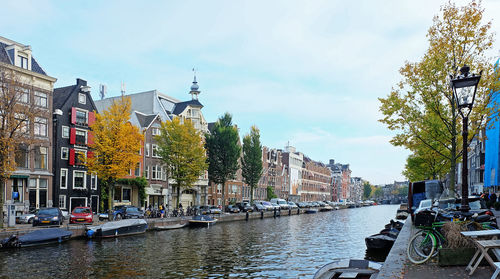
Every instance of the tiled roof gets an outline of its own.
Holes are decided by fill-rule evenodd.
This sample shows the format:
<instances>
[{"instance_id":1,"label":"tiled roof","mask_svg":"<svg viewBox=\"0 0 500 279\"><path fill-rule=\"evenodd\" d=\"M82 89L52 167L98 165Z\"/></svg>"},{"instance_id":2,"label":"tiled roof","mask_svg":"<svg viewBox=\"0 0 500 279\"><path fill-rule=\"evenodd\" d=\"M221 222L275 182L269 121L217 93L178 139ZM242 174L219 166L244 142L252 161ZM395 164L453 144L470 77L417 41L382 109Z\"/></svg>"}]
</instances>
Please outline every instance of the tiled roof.
<instances>
[{"instance_id":1,"label":"tiled roof","mask_svg":"<svg viewBox=\"0 0 500 279\"><path fill-rule=\"evenodd\" d=\"M77 85L71 85L73 86L69 86L57 88L54 89L53 98L53 105L54 109L61 108L69 97L70 97L72 93L75 89Z\"/></svg>"},{"instance_id":2,"label":"tiled roof","mask_svg":"<svg viewBox=\"0 0 500 279\"><path fill-rule=\"evenodd\" d=\"M141 114L143 113L138 113L136 112L137 119L138 119L141 126L142 127L148 127L151 123L152 122L156 119L157 115L155 114L147 115Z\"/></svg>"},{"instance_id":3,"label":"tiled roof","mask_svg":"<svg viewBox=\"0 0 500 279\"><path fill-rule=\"evenodd\" d=\"M6 50L4 49L9 46L8 45L0 42L0 62L6 63L7 64L14 65L8 55ZM32 55L31 59L32 69L31 68L32 71L40 74L47 75L45 71L44 71L33 57Z\"/></svg>"},{"instance_id":4,"label":"tiled roof","mask_svg":"<svg viewBox=\"0 0 500 279\"><path fill-rule=\"evenodd\" d=\"M195 106L203 107L203 105L197 100L189 100L191 101L181 102L176 104L174 110L173 109L173 114L178 115L183 112L188 105Z\"/></svg>"}]
</instances>

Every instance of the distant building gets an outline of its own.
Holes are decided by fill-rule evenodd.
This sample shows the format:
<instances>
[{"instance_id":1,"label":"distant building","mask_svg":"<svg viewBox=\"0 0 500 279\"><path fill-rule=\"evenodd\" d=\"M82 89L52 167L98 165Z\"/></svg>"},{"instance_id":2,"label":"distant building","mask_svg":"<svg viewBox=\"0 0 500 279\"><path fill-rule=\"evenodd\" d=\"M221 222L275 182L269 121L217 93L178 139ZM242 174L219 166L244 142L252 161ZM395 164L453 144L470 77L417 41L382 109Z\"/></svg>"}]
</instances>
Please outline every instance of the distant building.
<instances>
[{"instance_id":1,"label":"distant building","mask_svg":"<svg viewBox=\"0 0 500 279\"><path fill-rule=\"evenodd\" d=\"M258 184L260 189L258 190L265 193L267 197L267 187L270 186L278 198L282 198L288 200L289 194L288 175L286 166L282 160L282 150L276 149L271 149L263 145L262 152L263 174L260 179Z\"/></svg>"},{"instance_id":2,"label":"distant building","mask_svg":"<svg viewBox=\"0 0 500 279\"><path fill-rule=\"evenodd\" d=\"M282 154L282 161L285 167L288 171L288 188L289 200L295 202L301 201L301 197L299 192L301 188L302 184L302 176L304 165L304 155L301 153L296 151L295 147L288 145Z\"/></svg>"}]
</instances>

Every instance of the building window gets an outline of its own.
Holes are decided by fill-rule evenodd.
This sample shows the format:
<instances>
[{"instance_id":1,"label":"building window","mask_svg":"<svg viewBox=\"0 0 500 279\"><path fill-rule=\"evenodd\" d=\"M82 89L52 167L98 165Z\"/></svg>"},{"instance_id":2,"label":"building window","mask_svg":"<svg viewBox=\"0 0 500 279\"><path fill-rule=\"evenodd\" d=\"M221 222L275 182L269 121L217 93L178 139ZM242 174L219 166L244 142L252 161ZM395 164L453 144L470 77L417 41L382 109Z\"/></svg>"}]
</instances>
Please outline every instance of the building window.
<instances>
[{"instance_id":1,"label":"building window","mask_svg":"<svg viewBox=\"0 0 500 279\"><path fill-rule=\"evenodd\" d=\"M73 174L73 188L75 189L79 188L80 189L85 189L86 187L86 172L84 171L74 171Z\"/></svg>"},{"instance_id":2,"label":"building window","mask_svg":"<svg viewBox=\"0 0 500 279\"><path fill-rule=\"evenodd\" d=\"M131 199L131 189L129 188L123 188L122 197L122 201L125 202L129 202Z\"/></svg>"},{"instance_id":3,"label":"building window","mask_svg":"<svg viewBox=\"0 0 500 279\"><path fill-rule=\"evenodd\" d=\"M60 173L60 188L62 189L66 189L67 187L68 171L68 169L61 168Z\"/></svg>"},{"instance_id":4,"label":"building window","mask_svg":"<svg viewBox=\"0 0 500 279\"><path fill-rule=\"evenodd\" d=\"M29 103L29 89L27 88L20 87L19 89L20 93L20 97L19 101L26 104Z\"/></svg>"},{"instance_id":5,"label":"building window","mask_svg":"<svg viewBox=\"0 0 500 279\"><path fill-rule=\"evenodd\" d=\"M47 147L39 147L35 149L35 168L38 169L47 169Z\"/></svg>"},{"instance_id":6,"label":"building window","mask_svg":"<svg viewBox=\"0 0 500 279\"><path fill-rule=\"evenodd\" d=\"M70 128L67 126L62 126L62 138L69 138L70 136Z\"/></svg>"},{"instance_id":7,"label":"building window","mask_svg":"<svg viewBox=\"0 0 500 279\"><path fill-rule=\"evenodd\" d=\"M82 130L76 130L75 133L75 144L80 145L86 145L87 141L87 132Z\"/></svg>"},{"instance_id":8,"label":"building window","mask_svg":"<svg viewBox=\"0 0 500 279\"><path fill-rule=\"evenodd\" d=\"M145 166L145 172L144 170L145 175L144 175L146 179L149 179L149 166Z\"/></svg>"},{"instance_id":9,"label":"building window","mask_svg":"<svg viewBox=\"0 0 500 279\"><path fill-rule=\"evenodd\" d=\"M156 144L152 144L152 157L159 157L158 150L158 146Z\"/></svg>"},{"instance_id":10,"label":"building window","mask_svg":"<svg viewBox=\"0 0 500 279\"><path fill-rule=\"evenodd\" d=\"M16 113L15 112L14 117L17 123L15 124L19 126L18 131L19 132L23 134L25 134L29 132L29 120L26 116L25 114L20 113ZM18 123L20 124L17 124Z\"/></svg>"},{"instance_id":11,"label":"building window","mask_svg":"<svg viewBox=\"0 0 500 279\"><path fill-rule=\"evenodd\" d=\"M61 147L61 159L64 160L68 160L69 156L69 149L66 147Z\"/></svg>"},{"instance_id":12,"label":"building window","mask_svg":"<svg viewBox=\"0 0 500 279\"><path fill-rule=\"evenodd\" d=\"M118 202L121 201L122 188L120 187L115 187L114 196L114 201Z\"/></svg>"},{"instance_id":13,"label":"building window","mask_svg":"<svg viewBox=\"0 0 500 279\"><path fill-rule=\"evenodd\" d=\"M81 165L83 164L86 157L87 152L85 150L81 150L75 149L75 165Z\"/></svg>"},{"instance_id":14,"label":"building window","mask_svg":"<svg viewBox=\"0 0 500 279\"><path fill-rule=\"evenodd\" d=\"M81 104L86 104L86 95L82 93L79 93L78 98L78 102Z\"/></svg>"},{"instance_id":15,"label":"building window","mask_svg":"<svg viewBox=\"0 0 500 279\"><path fill-rule=\"evenodd\" d=\"M145 146L145 156L148 157L150 156L150 147L149 143L146 143Z\"/></svg>"},{"instance_id":16,"label":"building window","mask_svg":"<svg viewBox=\"0 0 500 279\"><path fill-rule=\"evenodd\" d=\"M20 55L18 55L18 59L19 67L23 68L24 69L28 69L28 58Z\"/></svg>"},{"instance_id":17,"label":"building window","mask_svg":"<svg viewBox=\"0 0 500 279\"><path fill-rule=\"evenodd\" d=\"M48 180L46 179L39 179L39 188L47 188L48 182Z\"/></svg>"},{"instance_id":18,"label":"building window","mask_svg":"<svg viewBox=\"0 0 500 279\"><path fill-rule=\"evenodd\" d=\"M23 192L24 194L23 187L26 180L24 179L15 178L15 179L11 180L13 181L12 188L12 197L14 202L22 202L23 200Z\"/></svg>"},{"instance_id":19,"label":"building window","mask_svg":"<svg viewBox=\"0 0 500 279\"><path fill-rule=\"evenodd\" d=\"M140 176L140 163L141 162L137 163L134 174L137 178L138 177Z\"/></svg>"},{"instance_id":20,"label":"building window","mask_svg":"<svg viewBox=\"0 0 500 279\"><path fill-rule=\"evenodd\" d=\"M36 91L34 95L35 105L42 107L47 107L47 94L42 92Z\"/></svg>"},{"instance_id":21,"label":"building window","mask_svg":"<svg viewBox=\"0 0 500 279\"><path fill-rule=\"evenodd\" d=\"M47 136L47 119L45 118L35 117L34 126L34 134L37 136Z\"/></svg>"},{"instance_id":22,"label":"building window","mask_svg":"<svg viewBox=\"0 0 500 279\"><path fill-rule=\"evenodd\" d=\"M92 190L96 190L97 188L97 175L93 174L91 174L91 188Z\"/></svg>"},{"instance_id":23,"label":"building window","mask_svg":"<svg viewBox=\"0 0 500 279\"><path fill-rule=\"evenodd\" d=\"M153 165L152 168L152 173L151 177L152 179L156 179L158 178L157 175L157 165Z\"/></svg>"},{"instance_id":24,"label":"building window","mask_svg":"<svg viewBox=\"0 0 500 279\"><path fill-rule=\"evenodd\" d=\"M217 193L221 193L222 188L221 184L217 184Z\"/></svg>"},{"instance_id":25,"label":"building window","mask_svg":"<svg viewBox=\"0 0 500 279\"><path fill-rule=\"evenodd\" d=\"M59 208L62 209L66 209L66 195L59 195Z\"/></svg>"},{"instance_id":26,"label":"building window","mask_svg":"<svg viewBox=\"0 0 500 279\"><path fill-rule=\"evenodd\" d=\"M28 147L25 145L19 145L17 149L15 155L16 166L19 168L29 168L29 158Z\"/></svg>"},{"instance_id":27,"label":"building window","mask_svg":"<svg viewBox=\"0 0 500 279\"><path fill-rule=\"evenodd\" d=\"M87 120L87 112L85 111L80 110L76 110L76 123L80 125L87 125L88 121Z\"/></svg>"},{"instance_id":28,"label":"building window","mask_svg":"<svg viewBox=\"0 0 500 279\"><path fill-rule=\"evenodd\" d=\"M156 127L153 127L152 130L152 135L156 136L154 135L160 135L160 129Z\"/></svg>"}]
</instances>

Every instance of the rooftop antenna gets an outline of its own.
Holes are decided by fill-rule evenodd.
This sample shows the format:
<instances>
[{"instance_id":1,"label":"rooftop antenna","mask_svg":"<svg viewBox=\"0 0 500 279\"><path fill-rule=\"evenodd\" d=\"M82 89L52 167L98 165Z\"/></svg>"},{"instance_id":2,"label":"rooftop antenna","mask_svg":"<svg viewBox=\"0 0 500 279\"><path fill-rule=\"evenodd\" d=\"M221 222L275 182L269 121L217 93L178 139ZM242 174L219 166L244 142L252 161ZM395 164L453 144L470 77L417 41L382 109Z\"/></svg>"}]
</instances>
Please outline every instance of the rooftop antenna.
<instances>
[{"instance_id":1,"label":"rooftop antenna","mask_svg":"<svg viewBox=\"0 0 500 279\"><path fill-rule=\"evenodd\" d=\"M107 92L107 86L103 84L100 84L99 86L100 96L101 100L104 99Z\"/></svg>"},{"instance_id":2,"label":"rooftop antenna","mask_svg":"<svg viewBox=\"0 0 500 279\"><path fill-rule=\"evenodd\" d=\"M126 85L125 82L121 82L121 95L124 96L125 94L126 89Z\"/></svg>"}]
</instances>

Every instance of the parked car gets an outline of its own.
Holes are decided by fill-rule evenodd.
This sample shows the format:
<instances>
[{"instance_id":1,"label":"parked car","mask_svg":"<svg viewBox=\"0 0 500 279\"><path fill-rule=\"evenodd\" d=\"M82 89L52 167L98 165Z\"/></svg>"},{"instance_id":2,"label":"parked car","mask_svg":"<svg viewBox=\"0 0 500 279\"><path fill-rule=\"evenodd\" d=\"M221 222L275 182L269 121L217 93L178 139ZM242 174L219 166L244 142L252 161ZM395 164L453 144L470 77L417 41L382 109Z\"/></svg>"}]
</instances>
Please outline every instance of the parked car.
<instances>
[{"instance_id":1,"label":"parked car","mask_svg":"<svg viewBox=\"0 0 500 279\"><path fill-rule=\"evenodd\" d=\"M63 221L63 215L61 209L53 207L49 208L40 208L36 214L32 222L33 226L48 225L62 225Z\"/></svg>"},{"instance_id":2,"label":"parked car","mask_svg":"<svg viewBox=\"0 0 500 279\"><path fill-rule=\"evenodd\" d=\"M276 203L270 202L273 207L272 211L273 209L273 211L276 210L280 210L281 209L280 205L279 205Z\"/></svg>"},{"instance_id":3,"label":"parked car","mask_svg":"<svg viewBox=\"0 0 500 279\"><path fill-rule=\"evenodd\" d=\"M127 219L131 219L144 218L144 213L138 208L134 206L127 205L123 205L121 206L116 206L114 212L113 210L113 214L114 220Z\"/></svg>"},{"instance_id":4,"label":"parked car","mask_svg":"<svg viewBox=\"0 0 500 279\"><path fill-rule=\"evenodd\" d=\"M209 213L212 214L221 214L222 212L222 211L219 207L215 206L211 206L209 209Z\"/></svg>"},{"instance_id":5,"label":"parked car","mask_svg":"<svg viewBox=\"0 0 500 279\"><path fill-rule=\"evenodd\" d=\"M300 208L306 208L311 207L305 202L300 202L296 205Z\"/></svg>"},{"instance_id":6,"label":"parked car","mask_svg":"<svg viewBox=\"0 0 500 279\"><path fill-rule=\"evenodd\" d=\"M73 224L77 223L92 224L93 222L93 215L92 211L90 207L78 207L74 208L70 216L69 224Z\"/></svg>"},{"instance_id":7,"label":"parked car","mask_svg":"<svg viewBox=\"0 0 500 279\"><path fill-rule=\"evenodd\" d=\"M236 205L240 210L242 212L252 212L254 210L254 206L253 208L249 203L245 202L240 202L242 203L236 203Z\"/></svg>"},{"instance_id":8,"label":"parked car","mask_svg":"<svg viewBox=\"0 0 500 279\"><path fill-rule=\"evenodd\" d=\"M16 216L16 224L32 224L33 221L36 215L37 210L33 211L29 213L26 213L19 216Z\"/></svg>"},{"instance_id":9,"label":"parked car","mask_svg":"<svg viewBox=\"0 0 500 279\"><path fill-rule=\"evenodd\" d=\"M277 198L272 198L270 202L272 203L276 203L280 208L281 209L288 210L289 208L288 204L286 200Z\"/></svg>"},{"instance_id":10,"label":"parked car","mask_svg":"<svg viewBox=\"0 0 500 279\"><path fill-rule=\"evenodd\" d=\"M267 211L271 211L274 210L274 207L270 202L266 201L261 201L261 204L265 207Z\"/></svg>"},{"instance_id":11,"label":"parked car","mask_svg":"<svg viewBox=\"0 0 500 279\"><path fill-rule=\"evenodd\" d=\"M254 205L255 211L260 212L265 211L267 210L265 206L260 203L254 203Z\"/></svg>"},{"instance_id":12,"label":"parked car","mask_svg":"<svg viewBox=\"0 0 500 279\"><path fill-rule=\"evenodd\" d=\"M290 209L297 209L298 207L298 205L293 202L288 202L288 205Z\"/></svg>"},{"instance_id":13,"label":"parked car","mask_svg":"<svg viewBox=\"0 0 500 279\"><path fill-rule=\"evenodd\" d=\"M235 205L228 205L226 208L226 212L233 213L239 213L240 211L240 209Z\"/></svg>"}]
</instances>

